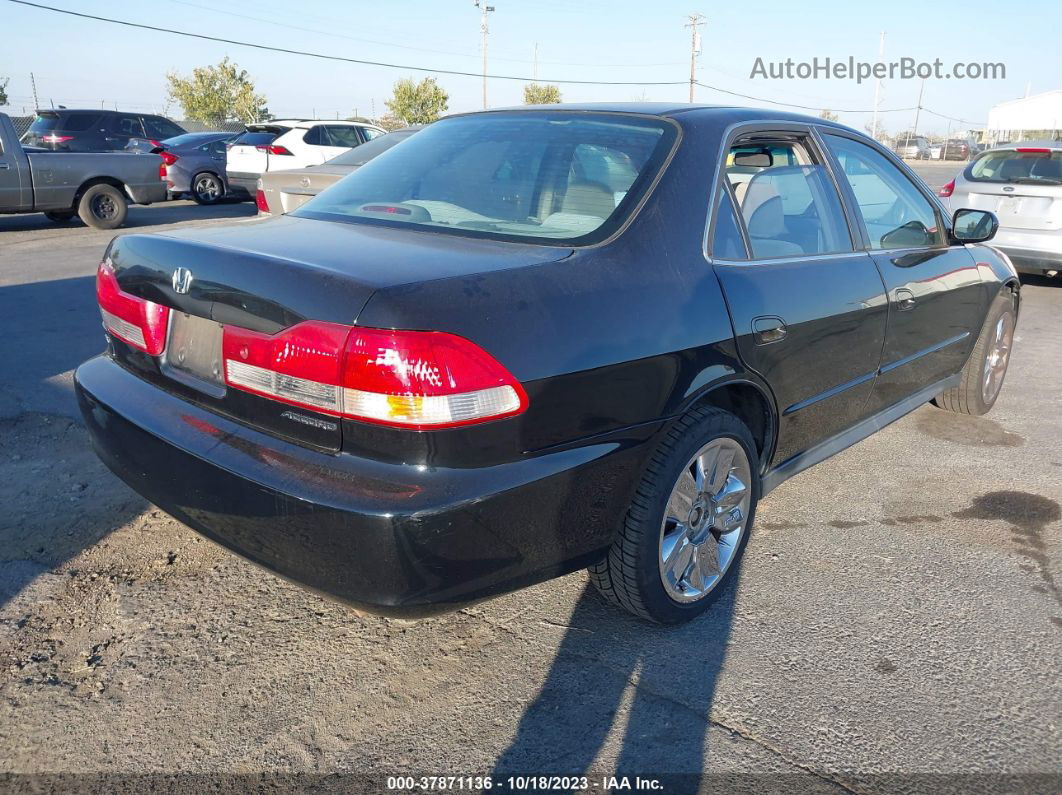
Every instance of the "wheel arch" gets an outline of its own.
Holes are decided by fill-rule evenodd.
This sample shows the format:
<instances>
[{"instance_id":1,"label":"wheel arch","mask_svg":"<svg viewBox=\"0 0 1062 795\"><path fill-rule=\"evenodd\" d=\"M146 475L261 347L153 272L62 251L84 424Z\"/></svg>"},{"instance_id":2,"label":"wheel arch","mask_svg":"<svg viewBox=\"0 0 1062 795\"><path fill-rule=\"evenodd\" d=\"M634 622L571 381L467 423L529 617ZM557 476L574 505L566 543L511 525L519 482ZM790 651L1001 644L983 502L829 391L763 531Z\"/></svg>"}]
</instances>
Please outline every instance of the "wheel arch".
<instances>
[{"instance_id":1,"label":"wheel arch","mask_svg":"<svg viewBox=\"0 0 1062 795\"><path fill-rule=\"evenodd\" d=\"M778 424L778 413L774 399L766 386L744 375L737 376L710 384L687 400L683 407L681 414L702 406L714 406L737 416L748 428L757 446L761 472L765 470L771 458L777 440Z\"/></svg>"},{"instance_id":2,"label":"wheel arch","mask_svg":"<svg viewBox=\"0 0 1062 795\"><path fill-rule=\"evenodd\" d=\"M89 178L82 182L76 192L71 206L76 211L85 192L97 185L102 184L106 184L116 188L128 199L131 198L125 184L120 180L116 178L108 176L97 176Z\"/></svg>"}]
</instances>

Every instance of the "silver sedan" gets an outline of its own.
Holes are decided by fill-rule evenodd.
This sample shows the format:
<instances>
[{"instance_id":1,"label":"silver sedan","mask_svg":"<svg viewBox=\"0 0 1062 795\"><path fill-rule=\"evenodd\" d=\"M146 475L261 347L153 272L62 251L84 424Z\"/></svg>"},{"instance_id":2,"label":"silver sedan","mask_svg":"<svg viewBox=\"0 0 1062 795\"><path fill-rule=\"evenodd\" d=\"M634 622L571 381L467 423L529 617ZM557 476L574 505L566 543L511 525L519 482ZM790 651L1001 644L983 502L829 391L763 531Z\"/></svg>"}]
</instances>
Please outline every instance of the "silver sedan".
<instances>
[{"instance_id":1,"label":"silver sedan","mask_svg":"<svg viewBox=\"0 0 1062 795\"><path fill-rule=\"evenodd\" d=\"M1062 270L1062 141L1014 143L987 150L979 155L953 180L941 189L940 194L952 212L964 208L993 211L998 218L1000 227L991 244L1010 256L1017 270L1028 273L1054 275Z\"/></svg>"},{"instance_id":2,"label":"silver sedan","mask_svg":"<svg viewBox=\"0 0 1062 795\"><path fill-rule=\"evenodd\" d=\"M166 166L167 190L172 195L189 194L197 203L207 205L216 203L230 193L225 177L226 171L226 142L235 137L235 132L203 132L186 134L161 141L163 150L160 154ZM241 197L247 199L252 198L244 192Z\"/></svg>"}]
</instances>

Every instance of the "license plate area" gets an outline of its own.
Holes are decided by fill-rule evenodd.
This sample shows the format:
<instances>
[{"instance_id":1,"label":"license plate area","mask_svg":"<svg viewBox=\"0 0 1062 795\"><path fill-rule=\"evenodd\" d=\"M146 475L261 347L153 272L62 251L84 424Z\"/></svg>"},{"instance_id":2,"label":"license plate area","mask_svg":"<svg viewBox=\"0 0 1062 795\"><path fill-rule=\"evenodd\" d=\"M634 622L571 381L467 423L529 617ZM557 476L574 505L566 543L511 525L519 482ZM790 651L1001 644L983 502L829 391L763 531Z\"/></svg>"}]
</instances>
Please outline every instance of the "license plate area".
<instances>
[{"instance_id":1,"label":"license plate area","mask_svg":"<svg viewBox=\"0 0 1062 795\"><path fill-rule=\"evenodd\" d=\"M167 343L160 368L164 374L191 387L216 397L221 397L225 392L222 361L222 342L223 326L215 321L171 310Z\"/></svg>"}]
</instances>

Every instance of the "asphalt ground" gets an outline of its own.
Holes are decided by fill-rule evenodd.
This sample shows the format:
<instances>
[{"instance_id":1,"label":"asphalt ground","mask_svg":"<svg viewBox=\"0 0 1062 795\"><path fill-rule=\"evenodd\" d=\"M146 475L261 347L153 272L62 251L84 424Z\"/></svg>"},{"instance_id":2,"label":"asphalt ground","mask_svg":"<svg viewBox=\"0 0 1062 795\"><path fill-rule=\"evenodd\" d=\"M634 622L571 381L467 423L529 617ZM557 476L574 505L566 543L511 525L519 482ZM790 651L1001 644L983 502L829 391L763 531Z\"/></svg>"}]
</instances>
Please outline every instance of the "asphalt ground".
<instances>
[{"instance_id":1,"label":"asphalt ground","mask_svg":"<svg viewBox=\"0 0 1062 795\"><path fill-rule=\"evenodd\" d=\"M89 450L69 389L72 368L103 348L92 278L109 234L34 216L0 217L0 709L0 770L12 790L56 784L33 776L66 773L73 788L138 791L152 782L132 775L164 774L163 788L273 787L383 792L395 774L591 773L590 790L603 790L613 772L659 780L671 792L732 788L760 791L1058 791L1062 780L1062 595L1059 584L1062 487L1062 280L1027 279L1010 371L999 402L985 419L955 416L927 405L858 445L786 483L764 500L737 579L705 617L679 629L651 626L606 607L581 572L449 615L414 623L362 615L297 588L221 550L146 503L106 471ZM131 210L129 232L196 224L253 223L250 203L204 208L182 202ZM950 164L928 164L927 181L943 183Z\"/></svg>"}]
</instances>

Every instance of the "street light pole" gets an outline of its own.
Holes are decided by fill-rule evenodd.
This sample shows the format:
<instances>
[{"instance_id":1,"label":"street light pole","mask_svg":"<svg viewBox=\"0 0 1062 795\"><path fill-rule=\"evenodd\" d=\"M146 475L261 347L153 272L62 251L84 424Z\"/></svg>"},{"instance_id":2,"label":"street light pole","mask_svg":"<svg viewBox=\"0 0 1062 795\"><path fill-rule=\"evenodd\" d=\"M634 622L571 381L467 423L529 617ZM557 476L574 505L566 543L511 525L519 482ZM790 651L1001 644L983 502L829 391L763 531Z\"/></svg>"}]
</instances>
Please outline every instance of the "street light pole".
<instances>
[{"instance_id":1,"label":"street light pole","mask_svg":"<svg viewBox=\"0 0 1062 795\"><path fill-rule=\"evenodd\" d=\"M481 32L482 38L481 42L482 56L483 102L483 108L487 109L488 105L487 82L488 42L489 27L488 24L488 13L495 11L495 7L487 4L478 0L473 0L475 7L481 10Z\"/></svg>"}]
</instances>

